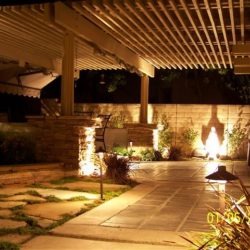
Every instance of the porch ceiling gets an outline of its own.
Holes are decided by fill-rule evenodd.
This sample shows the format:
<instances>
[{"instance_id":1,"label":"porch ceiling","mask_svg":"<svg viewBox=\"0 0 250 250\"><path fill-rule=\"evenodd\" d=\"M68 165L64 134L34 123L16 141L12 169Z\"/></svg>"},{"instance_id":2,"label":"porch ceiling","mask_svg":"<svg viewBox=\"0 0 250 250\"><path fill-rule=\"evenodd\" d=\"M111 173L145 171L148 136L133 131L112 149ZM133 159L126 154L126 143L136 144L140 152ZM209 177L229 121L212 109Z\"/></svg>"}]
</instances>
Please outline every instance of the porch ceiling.
<instances>
[{"instance_id":1,"label":"porch ceiling","mask_svg":"<svg viewBox=\"0 0 250 250\"><path fill-rule=\"evenodd\" d=\"M85 0L81 1L67 1L14 6L0 6L0 57L9 58L27 63L31 66L45 68L60 74L63 55L63 40L66 29L76 34L75 68L80 70L85 69L95 70L104 69L126 69L154 76L153 68L184 69L207 68L234 68L240 73L250 70L250 0L118 0Z\"/></svg>"},{"instance_id":2,"label":"porch ceiling","mask_svg":"<svg viewBox=\"0 0 250 250\"><path fill-rule=\"evenodd\" d=\"M74 3L73 8L80 14L90 20L113 37L149 62L157 68L177 68L181 69L188 68L233 68L235 56L231 53L233 45L240 44L246 44L250 42L250 1L246 0L143 0L138 0L134 1L128 0L115 0L111 1L107 0L88 0ZM250 50L248 50L246 56L250 56Z\"/></svg>"}]
</instances>

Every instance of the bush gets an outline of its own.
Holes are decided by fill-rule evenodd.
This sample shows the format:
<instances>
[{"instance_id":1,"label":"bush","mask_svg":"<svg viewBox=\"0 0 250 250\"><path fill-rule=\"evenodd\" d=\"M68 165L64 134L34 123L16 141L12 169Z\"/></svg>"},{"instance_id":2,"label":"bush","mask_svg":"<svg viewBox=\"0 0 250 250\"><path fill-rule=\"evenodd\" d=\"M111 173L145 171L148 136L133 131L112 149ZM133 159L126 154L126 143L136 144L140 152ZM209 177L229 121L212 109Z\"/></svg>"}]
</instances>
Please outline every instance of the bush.
<instances>
[{"instance_id":1,"label":"bush","mask_svg":"<svg viewBox=\"0 0 250 250\"><path fill-rule=\"evenodd\" d=\"M35 162L35 143L33 139L28 135L18 133L2 132L0 134L0 164L10 164L27 163L31 163Z\"/></svg>"},{"instance_id":2,"label":"bush","mask_svg":"<svg viewBox=\"0 0 250 250\"><path fill-rule=\"evenodd\" d=\"M185 128L181 135L181 139L183 146L183 150L184 148L185 155L190 156L192 155L192 152L194 148L194 145L198 135L198 132L196 131L192 128Z\"/></svg>"},{"instance_id":3,"label":"bush","mask_svg":"<svg viewBox=\"0 0 250 250\"><path fill-rule=\"evenodd\" d=\"M128 149L124 147L114 147L112 151L113 151L113 153L123 156L125 156L132 157L132 156L135 151L131 149Z\"/></svg>"},{"instance_id":4,"label":"bush","mask_svg":"<svg viewBox=\"0 0 250 250\"><path fill-rule=\"evenodd\" d=\"M230 155L234 157L239 158L239 151L240 147L244 141L247 137L248 131L247 132L247 127L241 128L241 127L240 123L236 123L233 127L232 131L231 132L227 131L228 137L228 141L230 153Z\"/></svg>"},{"instance_id":5,"label":"bush","mask_svg":"<svg viewBox=\"0 0 250 250\"><path fill-rule=\"evenodd\" d=\"M161 121L161 125L163 125L163 129L159 131L159 147L161 148L168 147L166 148L170 147L170 146L172 142L173 137L173 133L170 128L169 125L168 121L166 116L163 116Z\"/></svg>"},{"instance_id":6,"label":"bush","mask_svg":"<svg viewBox=\"0 0 250 250\"><path fill-rule=\"evenodd\" d=\"M140 156L142 161L155 161L156 159L154 149L148 148L147 149L140 151Z\"/></svg>"},{"instance_id":7,"label":"bush","mask_svg":"<svg viewBox=\"0 0 250 250\"><path fill-rule=\"evenodd\" d=\"M175 161L180 160L181 156L182 152L181 154L181 149L179 147L171 146L170 150L169 151L169 156L168 160L172 160Z\"/></svg>"},{"instance_id":8,"label":"bush","mask_svg":"<svg viewBox=\"0 0 250 250\"><path fill-rule=\"evenodd\" d=\"M106 177L112 179L115 183L120 184L129 184L131 181L129 175L129 162L128 158L120 157L114 154L106 154L104 158L104 161L107 167L106 170Z\"/></svg>"}]
</instances>

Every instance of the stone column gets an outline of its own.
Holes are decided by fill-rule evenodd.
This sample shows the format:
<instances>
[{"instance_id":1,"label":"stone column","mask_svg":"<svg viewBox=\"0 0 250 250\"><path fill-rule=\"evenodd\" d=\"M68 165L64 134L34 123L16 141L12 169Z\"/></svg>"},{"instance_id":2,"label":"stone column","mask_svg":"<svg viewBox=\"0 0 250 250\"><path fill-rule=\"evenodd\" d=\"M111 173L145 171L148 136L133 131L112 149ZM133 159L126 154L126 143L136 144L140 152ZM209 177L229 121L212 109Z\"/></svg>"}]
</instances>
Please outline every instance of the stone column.
<instances>
[{"instance_id":1,"label":"stone column","mask_svg":"<svg viewBox=\"0 0 250 250\"><path fill-rule=\"evenodd\" d=\"M149 85L149 77L147 75L143 75L141 78L141 98L140 115L140 123L144 123L147 124L148 122L148 103Z\"/></svg>"},{"instance_id":2,"label":"stone column","mask_svg":"<svg viewBox=\"0 0 250 250\"><path fill-rule=\"evenodd\" d=\"M70 116L74 114L74 36L71 32L67 32L65 35L64 40L64 55L62 65L62 73L61 92L61 115L64 116Z\"/></svg>"}]
</instances>

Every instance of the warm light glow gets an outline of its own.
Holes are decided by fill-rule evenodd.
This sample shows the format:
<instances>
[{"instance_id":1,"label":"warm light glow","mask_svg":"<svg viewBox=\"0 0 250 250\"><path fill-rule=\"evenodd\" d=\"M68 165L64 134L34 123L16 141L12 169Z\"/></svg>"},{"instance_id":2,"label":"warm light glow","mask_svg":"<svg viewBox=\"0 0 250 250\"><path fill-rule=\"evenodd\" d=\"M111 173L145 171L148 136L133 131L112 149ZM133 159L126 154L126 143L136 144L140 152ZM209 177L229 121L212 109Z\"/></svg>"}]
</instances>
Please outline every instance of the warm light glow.
<instances>
[{"instance_id":1,"label":"warm light glow","mask_svg":"<svg viewBox=\"0 0 250 250\"><path fill-rule=\"evenodd\" d=\"M159 133L158 129L153 129L153 149L156 151L158 151L159 147L158 149L159 143Z\"/></svg>"},{"instance_id":2,"label":"warm light glow","mask_svg":"<svg viewBox=\"0 0 250 250\"><path fill-rule=\"evenodd\" d=\"M228 155L227 154L228 148L227 142L227 138L225 139L224 140L221 146L220 145L219 155L224 156Z\"/></svg>"},{"instance_id":3,"label":"warm light glow","mask_svg":"<svg viewBox=\"0 0 250 250\"><path fill-rule=\"evenodd\" d=\"M215 127L212 127L210 132L206 141L206 149L208 154L208 158L213 159L213 160L217 159L217 155L219 154L220 150L220 146L218 137L216 131Z\"/></svg>"},{"instance_id":4,"label":"warm light glow","mask_svg":"<svg viewBox=\"0 0 250 250\"><path fill-rule=\"evenodd\" d=\"M99 172L98 167L94 165L94 156L93 158L95 151L95 127L86 127L83 135L79 137L79 148L80 146L79 153L79 167L80 167L79 171L79 175L97 175Z\"/></svg>"},{"instance_id":5,"label":"warm light glow","mask_svg":"<svg viewBox=\"0 0 250 250\"><path fill-rule=\"evenodd\" d=\"M216 170L217 172L218 166L218 162L214 161L212 161L208 162L205 166L205 176L209 175L215 172Z\"/></svg>"}]
</instances>

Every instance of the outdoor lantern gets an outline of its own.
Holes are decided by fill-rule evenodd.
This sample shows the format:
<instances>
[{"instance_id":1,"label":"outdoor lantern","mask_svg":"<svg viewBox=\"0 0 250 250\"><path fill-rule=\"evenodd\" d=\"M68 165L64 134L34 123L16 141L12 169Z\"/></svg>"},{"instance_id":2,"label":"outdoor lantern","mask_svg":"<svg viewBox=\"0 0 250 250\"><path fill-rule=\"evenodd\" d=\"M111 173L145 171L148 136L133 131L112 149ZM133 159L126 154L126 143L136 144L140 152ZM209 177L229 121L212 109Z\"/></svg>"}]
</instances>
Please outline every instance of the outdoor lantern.
<instances>
[{"instance_id":1,"label":"outdoor lantern","mask_svg":"<svg viewBox=\"0 0 250 250\"><path fill-rule=\"evenodd\" d=\"M233 181L238 179L238 177L234 175L227 171L226 170L226 166L222 165L220 167L219 165L217 171L205 177L207 179L210 181L213 181L218 183L219 184L219 188L218 190L219 194L219 198L220 208L221 212L224 212L225 208L225 184L229 181Z\"/></svg>"},{"instance_id":2,"label":"outdoor lantern","mask_svg":"<svg viewBox=\"0 0 250 250\"><path fill-rule=\"evenodd\" d=\"M234 175L227 171L226 170L226 166L222 165L220 165L219 167L218 165L218 170L215 172L205 177L205 178L209 180L219 182L223 182L224 180L224 182L236 180L238 179L238 177Z\"/></svg>"}]
</instances>

